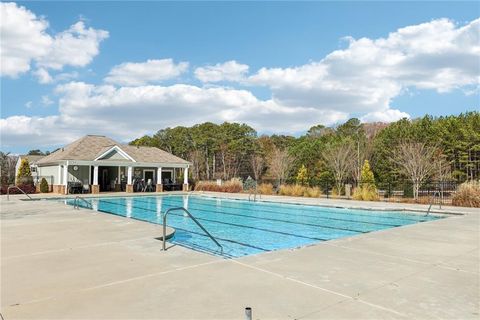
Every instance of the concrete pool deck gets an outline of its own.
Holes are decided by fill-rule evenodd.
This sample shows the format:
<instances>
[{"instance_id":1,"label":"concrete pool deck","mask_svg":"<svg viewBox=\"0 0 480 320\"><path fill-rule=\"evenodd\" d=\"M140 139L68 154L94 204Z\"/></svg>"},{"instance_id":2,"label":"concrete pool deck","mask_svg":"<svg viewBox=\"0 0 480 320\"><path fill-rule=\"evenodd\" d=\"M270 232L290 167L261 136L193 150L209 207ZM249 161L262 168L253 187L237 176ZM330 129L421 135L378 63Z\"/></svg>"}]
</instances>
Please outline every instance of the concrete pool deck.
<instances>
[{"instance_id":1,"label":"concrete pool deck","mask_svg":"<svg viewBox=\"0 0 480 320\"><path fill-rule=\"evenodd\" d=\"M76 210L61 203L42 201L20 201L26 196L11 196L9 202L4 195L0 199L1 247L0 308L5 319L244 319L244 307L253 307L253 319L479 319L479 254L480 214L478 209L445 207L441 212L451 212L463 215L451 215L447 218L334 240L292 250L282 250L234 259L224 259L171 245L166 252L161 252L161 226L84 209ZM425 211L429 206L392 203L262 196L262 200L328 205L332 206ZM249 196L234 194L235 199ZM233 195L210 194L223 197Z\"/></svg>"}]
</instances>

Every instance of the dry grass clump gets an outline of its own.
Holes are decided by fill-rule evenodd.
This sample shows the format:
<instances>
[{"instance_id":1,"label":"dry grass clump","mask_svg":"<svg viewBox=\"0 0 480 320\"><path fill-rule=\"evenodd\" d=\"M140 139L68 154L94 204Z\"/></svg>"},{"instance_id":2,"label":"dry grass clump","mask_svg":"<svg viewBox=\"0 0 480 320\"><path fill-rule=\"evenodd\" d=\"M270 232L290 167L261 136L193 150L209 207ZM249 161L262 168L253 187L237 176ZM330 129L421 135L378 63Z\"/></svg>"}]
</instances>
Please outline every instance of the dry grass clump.
<instances>
[{"instance_id":1,"label":"dry grass clump","mask_svg":"<svg viewBox=\"0 0 480 320\"><path fill-rule=\"evenodd\" d=\"M274 189L272 184L270 183L261 183L263 184L259 184L257 188L258 193L265 195L273 195L274 193Z\"/></svg>"},{"instance_id":2,"label":"dry grass clump","mask_svg":"<svg viewBox=\"0 0 480 320\"><path fill-rule=\"evenodd\" d=\"M367 186L362 186L355 189L353 194L353 198L354 200L373 201L378 201L379 199L378 193L376 188Z\"/></svg>"},{"instance_id":3,"label":"dry grass clump","mask_svg":"<svg viewBox=\"0 0 480 320\"><path fill-rule=\"evenodd\" d=\"M305 197L318 197L322 194L320 188L316 187L308 187L297 184L293 185L281 185L279 190L279 194L282 195L288 196Z\"/></svg>"},{"instance_id":4,"label":"dry grass clump","mask_svg":"<svg viewBox=\"0 0 480 320\"><path fill-rule=\"evenodd\" d=\"M457 191L452 200L452 204L456 206L471 207L480 207L480 181L470 181L464 183L459 186Z\"/></svg>"},{"instance_id":5,"label":"dry grass clump","mask_svg":"<svg viewBox=\"0 0 480 320\"><path fill-rule=\"evenodd\" d=\"M204 191L221 192L234 193L238 193L243 191L243 186L242 182L238 179L230 179L232 180L226 182L219 186L216 182L212 181L199 181L195 186L195 191Z\"/></svg>"},{"instance_id":6,"label":"dry grass clump","mask_svg":"<svg viewBox=\"0 0 480 320\"><path fill-rule=\"evenodd\" d=\"M320 188L318 187L306 187L304 191L304 196L307 197L317 198L321 196L322 194L322 192Z\"/></svg>"}]
</instances>

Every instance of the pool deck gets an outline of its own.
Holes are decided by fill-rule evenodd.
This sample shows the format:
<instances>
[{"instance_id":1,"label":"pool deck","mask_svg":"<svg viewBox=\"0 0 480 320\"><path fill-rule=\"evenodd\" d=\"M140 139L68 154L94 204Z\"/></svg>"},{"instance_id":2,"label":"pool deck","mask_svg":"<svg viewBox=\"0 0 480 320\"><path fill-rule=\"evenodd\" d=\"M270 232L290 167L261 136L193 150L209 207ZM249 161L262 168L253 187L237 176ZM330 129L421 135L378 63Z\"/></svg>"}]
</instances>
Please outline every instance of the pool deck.
<instances>
[{"instance_id":1,"label":"pool deck","mask_svg":"<svg viewBox=\"0 0 480 320\"><path fill-rule=\"evenodd\" d=\"M253 307L253 319L479 319L480 278L480 214L479 209L446 207L435 212L455 212L447 218L334 240L292 250L282 250L234 259L224 259L171 245L166 252L161 251L161 226L84 209L76 210L61 203L42 201L20 201L26 196L11 196L9 201L2 195L0 199L1 275L1 314L5 320L14 319L244 319L244 307ZM348 207L425 211L429 206L408 204L263 196L261 200ZM216 196L242 198L249 196L211 193Z\"/></svg>"}]
</instances>

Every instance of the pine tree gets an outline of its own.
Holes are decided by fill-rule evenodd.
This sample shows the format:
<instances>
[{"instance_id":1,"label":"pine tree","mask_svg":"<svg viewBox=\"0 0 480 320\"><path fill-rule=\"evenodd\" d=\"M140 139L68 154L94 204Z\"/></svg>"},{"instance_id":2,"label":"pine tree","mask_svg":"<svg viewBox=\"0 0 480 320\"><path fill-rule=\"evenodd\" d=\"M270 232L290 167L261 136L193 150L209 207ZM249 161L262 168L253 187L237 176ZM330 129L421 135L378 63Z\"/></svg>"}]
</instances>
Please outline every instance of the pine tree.
<instances>
[{"instance_id":1,"label":"pine tree","mask_svg":"<svg viewBox=\"0 0 480 320\"><path fill-rule=\"evenodd\" d=\"M375 184L375 179L368 160L365 160L361 173L361 182L359 187L355 189L354 193L353 198L357 200L365 200L367 201L378 200L378 196L377 191Z\"/></svg>"},{"instance_id":2,"label":"pine tree","mask_svg":"<svg viewBox=\"0 0 480 320\"><path fill-rule=\"evenodd\" d=\"M28 159L23 159L18 170L17 177L17 184L21 185L22 184L30 183L33 181L29 163Z\"/></svg>"},{"instance_id":3,"label":"pine tree","mask_svg":"<svg viewBox=\"0 0 480 320\"><path fill-rule=\"evenodd\" d=\"M365 160L362 168L361 175L361 184L362 186L371 187L375 187L375 180L374 175L372 171L368 160Z\"/></svg>"},{"instance_id":4,"label":"pine tree","mask_svg":"<svg viewBox=\"0 0 480 320\"><path fill-rule=\"evenodd\" d=\"M308 181L308 174L307 169L303 163L301 167L300 167L296 177L296 182L301 185L307 185Z\"/></svg>"}]
</instances>

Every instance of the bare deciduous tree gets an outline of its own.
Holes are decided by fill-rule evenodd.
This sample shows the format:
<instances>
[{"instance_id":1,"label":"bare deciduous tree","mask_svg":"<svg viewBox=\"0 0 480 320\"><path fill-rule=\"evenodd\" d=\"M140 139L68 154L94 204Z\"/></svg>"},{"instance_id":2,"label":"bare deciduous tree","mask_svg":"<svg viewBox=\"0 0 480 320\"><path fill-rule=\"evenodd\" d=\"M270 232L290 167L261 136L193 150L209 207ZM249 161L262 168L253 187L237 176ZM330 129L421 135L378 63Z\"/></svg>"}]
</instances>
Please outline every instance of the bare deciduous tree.
<instances>
[{"instance_id":1,"label":"bare deciduous tree","mask_svg":"<svg viewBox=\"0 0 480 320\"><path fill-rule=\"evenodd\" d=\"M398 167L401 173L409 177L413 184L413 191L414 199L418 199L419 190L422 182L431 175L435 167L434 155L438 150L434 147L430 146L425 143L417 142L402 142L395 148L393 157L391 159Z\"/></svg>"},{"instance_id":2,"label":"bare deciduous tree","mask_svg":"<svg viewBox=\"0 0 480 320\"><path fill-rule=\"evenodd\" d=\"M16 171L15 173L15 168L18 156L12 156L9 152L5 153L0 151L0 167L1 185L8 185L14 182Z\"/></svg>"},{"instance_id":3,"label":"bare deciduous tree","mask_svg":"<svg viewBox=\"0 0 480 320\"><path fill-rule=\"evenodd\" d=\"M261 177L261 175L265 166L264 159L260 154L259 154L256 153L251 155L251 159L250 160L255 180L258 181Z\"/></svg>"},{"instance_id":4,"label":"bare deciduous tree","mask_svg":"<svg viewBox=\"0 0 480 320\"><path fill-rule=\"evenodd\" d=\"M280 186L286 179L290 168L293 161L293 157L289 155L287 150L275 149L272 154L270 161L270 171L274 177L278 180Z\"/></svg>"},{"instance_id":5,"label":"bare deciduous tree","mask_svg":"<svg viewBox=\"0 0 480 320\"><path fill-rule=\"evenodd\" d=\"M352 172L352 168L355 164L356 157L354 149L351 143L344 143L328 147L326 149L322 154L322 156L328 168L331 169L334 175L337 190L339 193L341 192L342 184L345 180Z\"/></svg>"}]
</instances>

